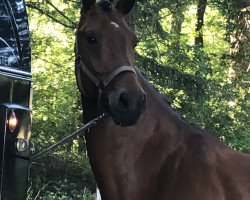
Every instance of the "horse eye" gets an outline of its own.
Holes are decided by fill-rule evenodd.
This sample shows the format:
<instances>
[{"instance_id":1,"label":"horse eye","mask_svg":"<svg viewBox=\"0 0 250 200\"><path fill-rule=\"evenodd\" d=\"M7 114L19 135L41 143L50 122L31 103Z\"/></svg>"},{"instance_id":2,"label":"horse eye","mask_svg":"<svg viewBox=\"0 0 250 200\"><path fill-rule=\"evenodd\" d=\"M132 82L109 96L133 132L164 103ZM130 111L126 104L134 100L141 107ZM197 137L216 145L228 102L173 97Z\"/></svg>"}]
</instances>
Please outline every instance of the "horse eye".
<instances>
[{"instance_id":1,"label":"horse eye","mask_svg":"<svg viewBox=\"0 0 250 200\"><path fill-rule=\"evenodd\" d=\"M87 39L88 43L92 45L97 43L97 39L93 36L87 36Z\"/></svg>"}]
</instances>

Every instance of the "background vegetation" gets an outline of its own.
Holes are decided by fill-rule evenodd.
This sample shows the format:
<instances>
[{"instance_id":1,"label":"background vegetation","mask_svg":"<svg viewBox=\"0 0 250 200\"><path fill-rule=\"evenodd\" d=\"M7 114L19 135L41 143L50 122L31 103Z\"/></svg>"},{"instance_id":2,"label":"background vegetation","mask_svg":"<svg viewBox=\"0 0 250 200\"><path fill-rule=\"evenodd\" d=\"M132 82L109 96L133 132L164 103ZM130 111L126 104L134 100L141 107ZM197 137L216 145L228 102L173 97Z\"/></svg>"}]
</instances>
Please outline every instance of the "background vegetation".
<instances>
[{"instance_id":1,"label":"background vegetation","mask_svg":"<svg viewBox=\"0 0 250 200\"><path fill-rule=\"evenodd\" d=\"M138 0L133 12L126 18L137 34L140 42L136 50L136 56L137 66L144 71L151 83L157 87L167 101L184 117L191 122L210 131L231 147L244 152L250 152L249 118L250 48L250 4L248 0ZM49 146L81 126L82 122L80 96L76 86L74 74L74 33L79 17L79 13L81 5L80 0L26 0L28 10L32 42L32 62L34 85L33 114L33 141L35 141L37 152ZM31 178L28 199L94 199L93 194L95 185L88 162L84 139L80 137L59 148L56 152L34 162L31 167Z\"/></svg>"}]
</instances>

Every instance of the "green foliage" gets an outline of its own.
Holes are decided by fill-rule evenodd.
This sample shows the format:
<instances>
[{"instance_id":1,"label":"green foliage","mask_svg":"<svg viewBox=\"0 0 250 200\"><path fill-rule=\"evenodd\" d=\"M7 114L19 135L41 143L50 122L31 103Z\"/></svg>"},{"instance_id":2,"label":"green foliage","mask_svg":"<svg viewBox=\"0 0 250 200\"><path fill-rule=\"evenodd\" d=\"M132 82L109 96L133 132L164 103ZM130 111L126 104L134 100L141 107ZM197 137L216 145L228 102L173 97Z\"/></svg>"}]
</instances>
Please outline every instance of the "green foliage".
<instances>
[{"instance_id":1,"label":"green foliage","mask_svg":"<svg viewBox=\"0 0 250 200\"><path fill-rule=\"evenodd\" d=\"M95 184L91 170L87 160L86 155L79 155L72 153L68 154L62 150L56 154L42 159L32 164L31 169L31 174L29 194L28 199L32 200L37 199L42 199L40 200L49 199L56 199L89 200L93 200L95 196L91 193L95 190Z\"/></svg>"},{"instance_id":2,"label":"green foliage","mask_svg":"<svg viewBox=\"0 0 250 200\"><path fill-rule=\"evenodd\" d=\"M44 185L41 185L41 183L37 182L36 185L36 187L40 185L41 187L39 192L37 193L35 197L28 197L28 199L35 200L53 200L51 199L60 200L70 200L68 199L75 200L94 200L95 198L95 196L88 190L86 188L82 190L80 189L76 190L76 184L72 183L68 183L67 179L62 182L63 181L54 182L56 181L51 181ZM48 187L51 185L53 185L52 187Z\"/></svg>"},{"instance_id":3,"label":"green foliage","mask_svg":"<svg viewBox=\"0 0 250 200\"><path fill-rule=\"evenodd\" d=\"M177 111L189 121L212 132L228 145L238 150L248 152L250 151L249 120L249 82L240 77L233 79L228 76L232 61L230 53L230 42L229 37L238 26L232 19L237 11L233 1L217 0L210 0L206 9L205 22L202 30L204 42L204 47L200 48L194 45L196 34L195 29L196 23L197 1L175 1L151 0L149 1L139 1L130 16L130 23L134 28L140 41L136 49L136 58L137 66L143 70L151 83L157 87L165 99L170 102ZM32 37L32 65L34 85L33 114L33 125L32 129L33 139L39 151L54 143L81 126L81 109L80 96L76 86L74 74L74 28L79 17L80 1L48 0L34 2L27 0L30 26ZM54 154L39 160L32 164L29 195L29 199L94 199L93 195L95 184L87 158L85 142L80 137L59 148ZM243 77L248 75L243 73Z\"/></svg>"},{"instance_id":4,"label":"green foliage","mask_svg":"<svg viewBox=\"0 0 250 200\"><path fill-rule=\"evenodd\" d=\"M231 16L231 9L230 3L225 3L225 7L220 3L216 4L214 0L207 5L203 30L204 48L199 48L194 45L196 19L197 5L192 2L188 2L181 4L178 9L171 6L159 7L152 10L148 7L148 13L144 13L144 19L140 20L136 25L135 30L140 30L139 34L141 41L137 48L138 56L138 64L147 75L152 83L163 93L168 93L167 98L178 111L189 121L216 134L223 141L233 148L244 151L249 151L250 147L249 124L246 119L249 118L249 106L246 105L249 82L239 79L233 80L228 77L228 73L231 65L230 54L230 44L228 40L228 23ZM159 19L160 28L155 27L157 23L155 19ZM175 24L172 22L179 23L179 27ZM225 15L226 10L230 15ZM182 13L176 14L176 10ZM139 5L140 8L145 5ZM185 18L181 20L184 14ZM222 13L222 6L224 10ZM151 16L153 12L154 16Z\"/></svg>"}]
</instances>

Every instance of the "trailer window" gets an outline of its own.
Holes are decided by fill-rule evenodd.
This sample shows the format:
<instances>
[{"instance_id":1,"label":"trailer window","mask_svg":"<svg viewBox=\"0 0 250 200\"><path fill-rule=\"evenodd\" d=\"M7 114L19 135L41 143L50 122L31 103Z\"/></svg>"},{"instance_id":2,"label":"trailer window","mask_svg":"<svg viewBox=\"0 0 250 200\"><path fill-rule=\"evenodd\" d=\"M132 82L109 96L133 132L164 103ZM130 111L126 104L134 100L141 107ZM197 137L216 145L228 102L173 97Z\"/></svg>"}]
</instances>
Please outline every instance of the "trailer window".
<instances>
[{"instance_id":1,"label":"trailer window","mask_svg":"<svg viewBox=\"0 0 250 200\"><path fill-rule=\"evenodd\" d=\"M31 56L30 47L29 43L30 43L29 33L25 7L18 4L18 1L10 0L0 0L0 25L1 23L0 30L0 67L6 67L13 68L24 71L30 72L30 60Z\"/></svg>"}]
</instances>

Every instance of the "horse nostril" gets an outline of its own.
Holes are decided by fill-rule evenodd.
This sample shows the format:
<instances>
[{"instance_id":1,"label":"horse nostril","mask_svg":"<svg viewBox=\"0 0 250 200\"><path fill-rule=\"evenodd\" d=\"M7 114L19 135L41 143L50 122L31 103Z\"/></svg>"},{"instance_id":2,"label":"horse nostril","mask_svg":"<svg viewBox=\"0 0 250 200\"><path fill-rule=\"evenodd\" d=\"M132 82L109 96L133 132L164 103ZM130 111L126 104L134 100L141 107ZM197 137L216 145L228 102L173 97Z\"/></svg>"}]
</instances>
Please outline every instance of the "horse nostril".
<instances>
[{"instance_id":1,"label":"horse nostril","mask_svg":"<svg viewBox=\"0 0 250 200\"><path fill-rule=\"evenodd\" d=\"M146 108L146 102L147 102L146 98L146 94L144 93L138 96L133 96L126 91L122 91L118 96L117 101L117 111L124 114L124 113L131 112L131 113L134 112L138 114L140 114L144 112Z\"/></svg>"},{"instance_id":2,"label":"horse nostril","mask_svg":"<svg viewBox=\"0 0 250 200\"><path fill-rule=\"evenodd\" d=\"M118 98L118 107L120 111L124 111L128 109L129 105L129 97L127 93L125 92L121 92L121 93Z\"/></svg>"}]
</instances>

